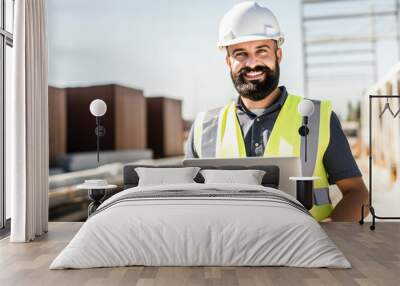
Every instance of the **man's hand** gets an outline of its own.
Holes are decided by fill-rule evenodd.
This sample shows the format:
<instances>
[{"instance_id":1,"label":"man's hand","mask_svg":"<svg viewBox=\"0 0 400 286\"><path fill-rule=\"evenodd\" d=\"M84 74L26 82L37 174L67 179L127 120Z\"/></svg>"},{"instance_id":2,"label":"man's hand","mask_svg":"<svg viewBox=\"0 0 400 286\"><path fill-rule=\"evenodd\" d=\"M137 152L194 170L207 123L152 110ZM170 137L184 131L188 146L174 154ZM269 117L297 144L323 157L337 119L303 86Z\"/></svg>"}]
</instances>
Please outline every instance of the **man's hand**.
<instances>
[{"instance_id":1,"label":"man's hand","mask_svg":"<svg viewBox=\"0 0 400 286\"><path fill-rule=\"evenodd\" d=\"M337 204L332 213L330 217L333 221L359 221L361 218L361 206L364 204L368 204L368 190L361 177L352 177L354 178L349 178L338 181L336 183L343 195L342 200ZM369 211L368 207L364 207L364 218L368 215Z\"/></svg>"}]
</instances>

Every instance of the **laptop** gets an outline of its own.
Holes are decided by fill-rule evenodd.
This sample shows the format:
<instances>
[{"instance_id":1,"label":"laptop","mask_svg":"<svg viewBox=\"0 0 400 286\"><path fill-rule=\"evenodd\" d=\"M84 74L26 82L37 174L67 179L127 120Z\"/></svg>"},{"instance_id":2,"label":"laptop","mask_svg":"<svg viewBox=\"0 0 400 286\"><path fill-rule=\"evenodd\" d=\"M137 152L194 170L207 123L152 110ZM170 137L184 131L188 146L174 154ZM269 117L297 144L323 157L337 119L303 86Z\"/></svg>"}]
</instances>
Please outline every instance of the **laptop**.
<instances>
[{"instance_id":1,"label":"laptop","mask_svg":"<svg viewBox=\"0 0 400 286\"><path fill-rule=\"evenodd\" d=\"M215 158L187 159L183 160L183 166L196 166L200 167L205 166L213 166L217 167L226 166L242 166L246 167L260 165L274 165L279 167L279 172L280 176L279 181L279 189L295 197L296 197L296 182L289 179L289 177L299 177L302 175L301 168L301 164L300 157L249 157L245 158L229 158L225 159Z\"/></svg>"}]
</instances>

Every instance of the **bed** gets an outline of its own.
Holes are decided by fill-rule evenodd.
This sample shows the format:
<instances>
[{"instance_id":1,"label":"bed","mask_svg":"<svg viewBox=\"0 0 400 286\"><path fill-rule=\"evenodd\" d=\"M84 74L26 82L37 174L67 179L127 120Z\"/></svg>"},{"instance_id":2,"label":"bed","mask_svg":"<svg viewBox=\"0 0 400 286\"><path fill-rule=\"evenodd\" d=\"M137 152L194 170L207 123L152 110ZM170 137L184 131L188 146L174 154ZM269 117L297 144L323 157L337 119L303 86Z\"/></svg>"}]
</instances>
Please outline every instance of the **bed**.
<instances>
[{"instance_id":1,"label":"bed","mask_svg":"<svg viewBox=\"0 0 400 286\"><path fill-rule=\"evenodd\" d=\"M265 170L261 185L255 185L231 183L204 183L204 179L200 173L196 175L193 183L140 186L136 166L131 165L124 168L124 190L103 202L94 214L88 219L75 236L50 265L50 269L112 267L136 265L153 266L272 266L350 268L350 264L343 254L303 206L290 195L279 189L279 168L275 166L252 166L251 169ZM245 167L225 166L220 169L246 169ZM215 169L203 165L202 169ZM169 168L175 166L163 166Z\"/></svg>"}]
</instances>

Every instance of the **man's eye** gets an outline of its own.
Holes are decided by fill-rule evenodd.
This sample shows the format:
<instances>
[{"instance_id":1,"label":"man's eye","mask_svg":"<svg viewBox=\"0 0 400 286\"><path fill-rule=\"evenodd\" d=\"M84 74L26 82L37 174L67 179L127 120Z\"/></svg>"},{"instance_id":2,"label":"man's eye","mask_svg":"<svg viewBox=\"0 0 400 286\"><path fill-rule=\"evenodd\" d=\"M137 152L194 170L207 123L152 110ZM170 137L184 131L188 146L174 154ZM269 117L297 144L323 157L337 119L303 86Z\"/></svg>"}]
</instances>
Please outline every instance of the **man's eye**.
<instances>
[{"instance_id":1,"label":"man's eye","mask_svg":"<svg viewBox=\"0 0 400 286\"><path fill-rule=\"evenodd\" d=\"M235 54L234 57L236 58L240 57L244 57L245 55L245 53L243 52L239 52Z\"/></svg>"},{"instance_id":2,"label":"man's eye","mask_svg":"<svg viewBox=\"0 0 400 286\"><path fill-rule=\"evenodd\" d=\"M268 51L266 50L259 50L258 53L264 55L268 54Z\"/></svg>"}]
</instances>

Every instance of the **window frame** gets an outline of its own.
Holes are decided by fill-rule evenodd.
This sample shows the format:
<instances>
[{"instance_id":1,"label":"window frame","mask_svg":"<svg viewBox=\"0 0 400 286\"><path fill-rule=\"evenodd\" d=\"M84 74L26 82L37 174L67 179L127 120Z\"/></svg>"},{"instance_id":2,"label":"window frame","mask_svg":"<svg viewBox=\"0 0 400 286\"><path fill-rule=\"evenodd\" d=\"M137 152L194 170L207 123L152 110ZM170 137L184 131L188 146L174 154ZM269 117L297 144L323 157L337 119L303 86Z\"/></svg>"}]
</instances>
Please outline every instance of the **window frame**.
<instances>
[{"instance_id":1,"label":"window frame","mask_svg":"<svg viewBox=\"0 0 400 286\"><path fill-rule=\"evenodd\" d=\"M0 34L0 57L1 61L0 74L0 235L9 230L10 226L10 221L6 217L6 200L5 177L5 130L6 126L5 121L5 104L6 82L6 62L7 58L6 51L8 46L12 48L13 46L13 34L6 30L6 24L7 16L6 5L6 0L0 0L1 9ZM14 14L15 0L11 0L13 8L12 9L12 14ZM12 19L14 15L11 15Z\"/></svg>"}]
</instances>

